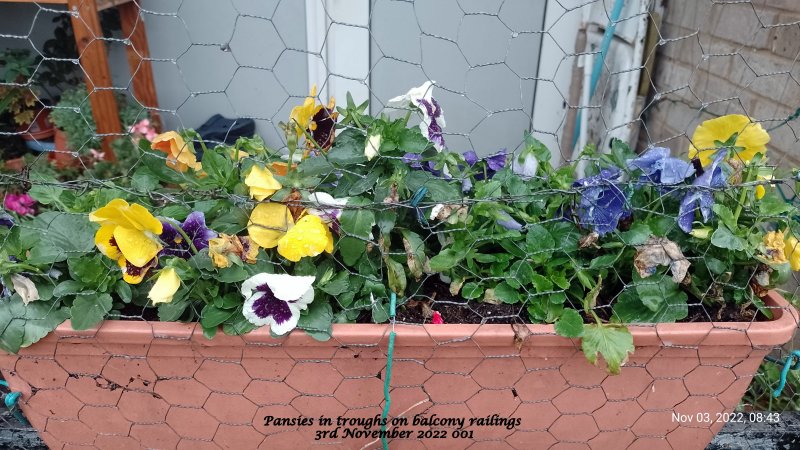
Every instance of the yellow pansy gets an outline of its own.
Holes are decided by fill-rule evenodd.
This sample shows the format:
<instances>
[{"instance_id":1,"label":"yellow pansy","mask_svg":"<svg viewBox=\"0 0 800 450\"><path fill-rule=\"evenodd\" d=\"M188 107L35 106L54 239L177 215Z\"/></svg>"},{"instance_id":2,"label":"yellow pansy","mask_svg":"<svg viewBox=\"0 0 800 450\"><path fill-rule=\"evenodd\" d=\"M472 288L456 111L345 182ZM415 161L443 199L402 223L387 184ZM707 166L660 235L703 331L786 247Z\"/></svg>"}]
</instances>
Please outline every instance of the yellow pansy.
<instances>
[{"instance_id":1,"label":"yellow pansy","mask_svg":"<svg viewBox=\"0 0 800 450\"><path fill-rule=\"evenodd\" d=\"M788 260L793 271L800 271L800 242L791 232L787 231L786 236L784 242L784 253L786 260Z\"/></svg>"},{"instance_id":2,"label":"yellow pansy","mask_svg":"<svg viewBox=\"0 0 800 450\"><path fill-rule=\"evenodd\" d=\"M140 284L149 271L158 265L158 258L155 257L142 266L133 265L130 261L126 260L124 256L120 256L117 261L122 273L124 281L129 284Z\"/></svg>"},{"instance_id":3,"label":"yellow pansy","mask_svg":"<svg viewBox=\"0 0 800 450\"><path fill-rule=\"evenodd\" d=\"M279 239L294 225L294 220L288 207L282 203L269 202L258 204L251 213L247 227L250 239L259 246L267 249L277 247Z\"/></svg>"},{"instance_id":4,"label":"yellow pansy","mask_svg":"<svg viewBox=\"0 0 800 450\"><path fill-rule=\"evenodd\" d=\"M170 131L157 135L151 142L151 148L168 154L166 160L168 166L173 168L181 172L185 172L187 168L191 168L196 171L202 170L202 164L197 159L193 146L187 144L181 135L174 131Z\"/></svg>"},{"instance_id":5,"label":"yellow pansy","mask_svg":"<svg viewBox=\"0 0 800 450\"><path fill-rule=\"evenodd\" d=\"M743 148L736 152L730 152L728 157L740 159L745 162L750 161L757 153L766 154L766 145L770 139L769 135L760 124L752 122L749 117L737 114L732 114L705 121L696 128L689 149L689 158L699 158L703 166L710 164L713 156L717 149L715 141L726 142L733 134L738 134L735 144L736 147Z\"/></svg>"},{"instance_id":6,"label":"yellow pansy","mask_svg":"<svg viewBox=\"0 0 800 450\"><path fill-rule=\"evenodd\" d=\"M273 195L278 190L282 188L282 185L274 178L272 173L269 170L258 165L254 165L245 178L245 183L249 188L250 197L256 200L261 201Z\"/></svg>"},{"instance_id":7,"label":"yellow pansy","mask_svg":"<svg viewBox=\"0 0 800 450\"><path fill-rule=\"evenodd\" d=\"M298 138L303 135L306 129L313 131L315 127L315 125L312 120L313 116L324 106L316 104L315 98L317 94L317 88L315 83L310 92L309 97L307 97L302 105L296 106L293 108L290 114L290 122L295 127Z\"/></svg>"},{"instance_id":8,"label":"yellow pansy","mask_svg":"<svg viewBox=\"0 0 800 450\"><path fill-rule=\"evenodd\" d=\"M104 206L93 212L89 216L90 221L99 223L100 227L95 236L95 242L98 248L102 253L110 258L118 260L122 259L133 266L141 268L147 266L156 256L162 247L157 238L163 231L162 223L157 219L144 207L136 203L130 204L121 199L114 199Z\"/></svg>"},{"instance_id":9,"label":"yellow pansy","mask_svg":"<svg viewBox=\"0 0 800 450\"><path fill-rule=\"evenodd\" d=\"M172 302L173 297L180 287L181 280L174 268L169 267L162 270L159 274L158 278L148 294L148 298L152 301L153 304L168 303Z\"/></svg>"},{"instance_id":10,"label":"yellow pansy","mask_svg":"<svg viewBox=\"0 0 800 450\"><path fill-rule=\"evenodd\" d=\"M231 258L239 258L240 260L249 264L255 264L259 250L259 246L252 242L248 237L224 234L220 234L220 236L209 240L209 255L212 261L213 267L222 268L230 267L231 263Z\"/></svg>"},{"instance_id":11,"label":"yellow pansy","mask_svg":"<svg viewBox=\"0 0 800 450\"><path fill-rule=\"evenodd\" d=\"M773 262L777 264L787 263L787 259L785 251L785 242L784 233L781 231L772 231L765 234L763 238L763 242L766 249L766 256Z\"/></svg>"},{"instance_id":12,"label":"yellow pansy","mask_svg":"<svg viewBox=\"0 0 800 450\"><path fill-rule=\"evenodd\" d=\"M316 256L325 251L329 253L333 253L333 237L330 230L320 217L313 215L306 215L300 219L286 234L279 239L278 244L278 253L289 261L298 262L302 257Z\"/></svg>"},{"instance_id":13,"label":"yellow pansy","mask_svg":"<svg viewBox=\"0 0 800 450\"><path fill-rule=\"evenodd\" d=\"M763 198L766 194L766 189L765 185L761 184L758 184L755 188L755 198L759 200ZM757 177L758 181L768 181L773 179L773 176L762 176L760 175Z\"/></svg>"}]
</instances>

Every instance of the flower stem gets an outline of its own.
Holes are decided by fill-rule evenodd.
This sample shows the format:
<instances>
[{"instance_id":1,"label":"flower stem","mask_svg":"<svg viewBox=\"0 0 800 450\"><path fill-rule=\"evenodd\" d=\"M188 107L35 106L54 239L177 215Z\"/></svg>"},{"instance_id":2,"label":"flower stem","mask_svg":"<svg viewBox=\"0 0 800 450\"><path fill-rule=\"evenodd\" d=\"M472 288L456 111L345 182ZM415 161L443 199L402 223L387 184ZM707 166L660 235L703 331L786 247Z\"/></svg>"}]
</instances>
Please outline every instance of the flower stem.
<instances>
[{"instance_id":1,"label":"flower stem","mask_svg":"<svg viewBox=\"0 0 800 450\"><path fill-rule=\"evenodd\" d=\"M167 218L159 217L161 219L168 221L174 227L187 243L191 250L193 254L197 254L198 251L193 242L179 224L173 222Z\"/></svg>"},{"instance_id":2,"label":"flower stem","mask_svg":"<svg viewBox=\"0 0 800 450\"><path fill-rule=\"evenodd\" d=\"M746 186L740 188L741 190L736 209L734 215L734 223L738 224L738 220L742 211L744 203L746 200L747 193L748 191ZM743 183L747 183L751 181L750 179L752 174L752 167L748 166L745 172Z\"/></svg>"}]
</instances>

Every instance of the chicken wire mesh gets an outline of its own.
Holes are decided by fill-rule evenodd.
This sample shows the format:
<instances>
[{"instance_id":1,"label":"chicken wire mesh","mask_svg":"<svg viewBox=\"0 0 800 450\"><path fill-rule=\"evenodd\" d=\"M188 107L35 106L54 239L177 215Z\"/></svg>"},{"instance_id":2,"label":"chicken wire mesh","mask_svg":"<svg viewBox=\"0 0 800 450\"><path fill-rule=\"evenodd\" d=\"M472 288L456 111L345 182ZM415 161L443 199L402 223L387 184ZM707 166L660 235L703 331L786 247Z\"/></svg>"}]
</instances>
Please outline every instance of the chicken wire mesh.
<instances>
[{"instance_id":1,"label":"chicken wire mesh","mask_svg":"<svg viewBox=\"0 0 800 450\"><path fill-rule=\"evenodd\" d=\"M614 137L643 152L652 147L671 147L674 156L685 156L701 121L734 113L747 116L770 132L769 165L759 178L704 189L737 202L742 187L762 186L794 206L796 176L785 168L798 166L796 119L799 96L796 6L763 2L451 1L285 2L128 2L135 14L105 10L101 36L84 0L69 3L68 21L62 8L41 4L10 10L0 36L8 48L30 48L33 57L1 85L5 93L17 89L69 133L67 146L25 157L23 170L1 174L6 198L32 191L42 213L64 201L55 191L102 206L106 189L185 219L190 211L205 211L211 230L242 232L256 203L245 194L202 188L193 174L177 172L165 190L144 180L140 169L165 163L170 155L144 152L132 142L153 139L144 118L158 131L196 127L214 113L250 120L279 165L290 135L281 126L316 83L315 105L333 98L348 110L369 99L366 113L405 115L387 105L391 98L427 80L448 121L440 136L451 153L474 150L485 179L496 170L497 150L506 149L502 165L512 165L530 147L523 130L550 147L553 172L529 178L529 188L502 177L479 197L460 190L442 202L432 175L394 190L320 151L316 189L323 192L332 178L363 184L376 202L321 208L375 219L368 235L337 229L337 249L320 267L343 275L329 312L341 321L389 321L389 285L399 263L406 287L399 294L397 323L371 334L342 326L340 334L306 323L301 327L328 342L296 337L275 341L266 330L240 337L218 336L208 342L201 326L164 327L152 307L116 302L107 316L137 322L138 338L121 338L109 322L98 332L61 331L16 356L3 356L4 376L21 395L22 410L50 447L244 448L330 446L379 448L379 437L316 436L320 418L376 418L384 412L389 329L399 333L393 355L388 429L412 430L412 437L389 439L390 447L551 448L570 444L599 448L648 447L701 448L727 422L780 420L771 414L796 409L798 378L793 370L781 398L772 398L782 366L759 363L769 352L781 363L795 347L776 347L761 335L764 324L751 297L763 269L755 267L737 282L723 272L708 271L708 283L678 304L665 304L644 322L682 320L698 326L690 337L666 337L670 327L642 324L631 327L638 346L617 376L584 361L579 341L554 338L552 328L507 325L551 321L555 304L584 308L569 289L584 286L576 271L562 280L547 264L593 270L617 291L585 309L587 321L637 317L626 305L626 293L655 285L658 296L674 298L674 292L660 284L683 265L708 268L720 263L710 242L671 255L668 243L637 238L633 225L579 211L609 204L580 204L582 194L601 185L613 201L631 196L597 169L614 151ZM552 210L549 219L531 224L518 215L502 226L519 237L510 246L467 225L460 217L488 213L500 203L536 208L554 197L574 198L574 213ZM88 213L58 212L36 222L18 222L11 231L63 245L60 262L89 248L61 223L88 223ZM455 264L464 278L446 281L432 271L425 248L442 246L457 235L495 272L462 261ZM541 226L569 223L610 227L624 249L591 267L576 252L594 250L597 236L572 230L556 236L537 234ZM656 282L635 278L617 267L623 251L645 247L663 250L672 269ZM664 236L680 225L666 213L670 197L692 191L683 187L665 191L631 215L663 218ZM35 302L11 312L8 321L26 319L39 324L65 317L55 303ZM540 185L580 158L575 170L600 180L557 189ZM77 48L63 51L43 43L54 18L78 37ZM425 173L426 164L406 155L381 155L355 165L383 170L381 164L407 165L410 173ZM517 302L460 292L470 279L497 289L514 288ZM406 233L389 237L379 222L390 213L408 219ZM99 257L98 285L121 278L116 262ZM772 313L791 329L797 317L787 308L769 302L759 308ZM449 330L430 324L434 313L477 326ZM343 239L364 244L364 263L342 254ZM280 274L291 266L262 252L258 266ZM101 43L113 69L104 75L90 56ZM312 426L264 424L268 417L317 419ZM200 320L202 303L187 302L175 318ZM720 307L712 300L739 291L746 307ZM465 418L467 424L413 424L417 417ZM341 144L363 128L352 122L339 129L334 145ZM34 125L0 131L9 141L35 133ZM158 97L141 86L151 71ZM308 208L319 205L302 196L288 202ZM783 296L793 299L797 282L789 281ZM215 202L229 202L234 208L223 215ZM48 88L62 99L48 103ZM148 40L133 37L146 27ZM184 283L189 293L201 280Z\"/></svg>"}]
</instances>

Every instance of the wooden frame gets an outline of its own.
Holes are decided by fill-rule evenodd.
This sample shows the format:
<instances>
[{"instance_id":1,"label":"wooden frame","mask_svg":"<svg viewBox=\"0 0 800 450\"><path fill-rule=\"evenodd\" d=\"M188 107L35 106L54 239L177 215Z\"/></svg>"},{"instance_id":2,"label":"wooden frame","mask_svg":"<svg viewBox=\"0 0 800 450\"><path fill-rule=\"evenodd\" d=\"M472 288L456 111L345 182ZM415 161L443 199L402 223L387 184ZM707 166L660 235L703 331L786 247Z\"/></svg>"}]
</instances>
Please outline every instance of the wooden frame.
<instances>
[{"instance_id":1,"label":"wooden frame","mask_svg":"<svg viewBox=\"0 0 800 450\"><path fill-rule=\"evenodd\" d=\"M158 104L152 71L152 65L149 59L149 49L145 28L140 16L141 7L133 0L0 0L0 2L55 4L66 5L72 16L71 20L79 55L80 66L83 70L98 135L102 136L102 147L107 159L112 161L116 159L111 144L115 136L123 133L115 98L110 70L108 64L107 51L100 24L98 12L111 7L118 7L123 35L129 40L126 50L134 96L146 108L157 108ZM150 113L158 129L160 124L157 113Z\"/></svg>"}]
</instances>

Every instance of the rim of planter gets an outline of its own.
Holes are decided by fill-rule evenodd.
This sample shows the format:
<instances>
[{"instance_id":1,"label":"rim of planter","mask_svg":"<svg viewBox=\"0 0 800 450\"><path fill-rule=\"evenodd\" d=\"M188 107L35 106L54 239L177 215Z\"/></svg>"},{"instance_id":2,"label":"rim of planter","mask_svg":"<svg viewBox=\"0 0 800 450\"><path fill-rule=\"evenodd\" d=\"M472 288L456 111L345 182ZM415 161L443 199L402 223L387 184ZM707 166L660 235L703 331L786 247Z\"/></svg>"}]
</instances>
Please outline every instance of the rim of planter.
<instances>
[{"instance_id":1,"label":"rim of planter","mask_svg":"<svg viewBox=\"0 0 800 450\"><path fill-rule=\"evenodd\" d=\"M80 331L73 330L68 320L41 341L82 342L89 340L110 344L136 344L181 345L188 341L207 347L241 346L245 344L326 347L350 345L366 345L385 344L393 327L389 324L334 324L332 338L327 341L317 341L303 331L295 330L287 336L276 338L271 336L267 328L263 327L241 336L230 336L220 333L211 340L205 338L199 323L161 322L106 320L99 327ZM774 313L771 321L749 322L701 322L628 325L636 347L659 346L740 346L769 347L784 344L791 339L798 327L798 313L778 292L770 291L764 302ZM398 324L393 328L396 332L395 347L426 347L445 343L451 346L513 347L521 328L525 347L576 347L580 340L566 338L556 335L553 325L529 324L525 327L512 327L508 324L428 324L424 325Z\"/></svg>"}]
</instances>

